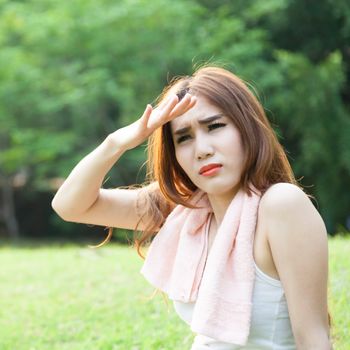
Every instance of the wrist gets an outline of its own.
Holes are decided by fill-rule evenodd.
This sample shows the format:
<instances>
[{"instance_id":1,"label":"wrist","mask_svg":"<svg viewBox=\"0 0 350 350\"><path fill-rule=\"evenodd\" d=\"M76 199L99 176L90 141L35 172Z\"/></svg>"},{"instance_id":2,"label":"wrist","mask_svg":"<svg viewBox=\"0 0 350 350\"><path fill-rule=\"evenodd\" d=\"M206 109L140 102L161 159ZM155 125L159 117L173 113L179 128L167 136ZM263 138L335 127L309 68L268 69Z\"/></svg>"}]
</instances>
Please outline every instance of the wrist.
<instances>
[{"instance_id":1,"label":"wrist","mask_svg":"<svg viewBox=\"0 0 350 350\"><path fill-rule=\"evenodd\" d=\"M115 136L113 134L109 134L102 143L101 146L105 154L106 154L112 157L117 157L119 158L127 149L123 144L119 143Z\"/></svg>"}]
</instances>

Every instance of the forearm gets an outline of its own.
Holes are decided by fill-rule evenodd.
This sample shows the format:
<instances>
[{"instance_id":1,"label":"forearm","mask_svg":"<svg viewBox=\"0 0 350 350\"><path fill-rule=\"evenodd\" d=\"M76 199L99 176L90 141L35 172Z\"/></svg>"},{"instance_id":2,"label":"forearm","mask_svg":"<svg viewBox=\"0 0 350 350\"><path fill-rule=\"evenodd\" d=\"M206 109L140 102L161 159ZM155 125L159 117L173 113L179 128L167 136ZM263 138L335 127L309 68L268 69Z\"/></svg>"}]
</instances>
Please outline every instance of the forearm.
<instances>
[{"instance_id":1,"label":"forearm","mask_svg":"<svg viewBox=\"0 0 350 350\"><path fill-rule=\"evenodd\" d=\"M52 206L59 215L64 218L72 217L85 211L95 202L98 197L100 188L107 173L118 160L124 152L124 148L118 145L108 136L99 146L81 160L73 169L67 178L57 192L52 202Z\"/></svg>"}]
</instances>

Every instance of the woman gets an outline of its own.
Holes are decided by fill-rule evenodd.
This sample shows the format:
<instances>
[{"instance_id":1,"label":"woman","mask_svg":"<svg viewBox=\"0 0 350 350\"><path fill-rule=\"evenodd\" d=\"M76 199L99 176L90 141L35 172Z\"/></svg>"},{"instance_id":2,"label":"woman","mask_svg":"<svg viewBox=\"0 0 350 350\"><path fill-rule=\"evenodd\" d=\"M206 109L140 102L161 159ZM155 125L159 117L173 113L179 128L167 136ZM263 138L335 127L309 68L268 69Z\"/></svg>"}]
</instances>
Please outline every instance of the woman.
<instances>
[{"instance_id":1,"label":"woman","mask_svg":"<svg viewBox=\"0 0 350 350\"><path fill-rule=\"evenodd\" d=\"M202 67L192 75L173 80L163 93L156 109L148 104L140 119L112 133L93 151L78 163L56 194L51 205L64 220L129 229L137 228L144 233L136 243L138 249L154 236L141 273L156 287L169 295L179 316L197 333L191 350L210 349L331 349L327 308L327 289L328 267L327 234L323 221L307 196L296 182L284 151L277 139L257 99L239 78L225 69L214 67ZM137 189L101 189L106 174L124 152L137 146L149 137L148 185Z\"/></svg>"}]
</instances>

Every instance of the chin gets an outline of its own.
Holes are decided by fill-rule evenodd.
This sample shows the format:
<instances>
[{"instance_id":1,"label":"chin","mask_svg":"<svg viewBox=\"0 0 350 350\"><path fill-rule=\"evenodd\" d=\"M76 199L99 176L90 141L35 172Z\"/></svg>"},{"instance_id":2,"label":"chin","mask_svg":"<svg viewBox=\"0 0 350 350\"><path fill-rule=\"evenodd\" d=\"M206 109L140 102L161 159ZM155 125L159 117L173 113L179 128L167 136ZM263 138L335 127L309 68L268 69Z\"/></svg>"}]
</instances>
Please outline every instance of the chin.
<instances>
[{"instance_id":1,"label":"chin","mask_svg":"<svg viewBox=\"0 0 350 350\"><path fill-rule=\"evenodd\" d=\"M238 183L233 185L232 184L228 185L224 185L223 183L222 185L216 184L218 185L213 184L209 186L198 186L198 188L205 192L209 195L216 196L225 196L235 193L235 189L237 188Z\"/></svg>"}]
</instances>

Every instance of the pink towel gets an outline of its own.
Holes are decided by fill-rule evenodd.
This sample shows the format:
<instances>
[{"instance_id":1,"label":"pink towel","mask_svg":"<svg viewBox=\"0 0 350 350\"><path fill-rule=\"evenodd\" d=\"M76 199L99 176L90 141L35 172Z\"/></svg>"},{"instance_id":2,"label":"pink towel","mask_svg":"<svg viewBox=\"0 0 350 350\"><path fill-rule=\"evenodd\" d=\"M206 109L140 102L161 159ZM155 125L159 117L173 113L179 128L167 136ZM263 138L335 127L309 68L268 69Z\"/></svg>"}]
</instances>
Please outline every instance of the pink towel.
<instances>
[{"instance_id":1,"label":"pink towel","mask_svg":"<svg viewBox=\"0 0 350 350\"><path fill-rule=\"evenodd\" d=\"M179 205L171 212L164 224L151 243L144 263L141 272L148 281L157 288L167 293L170 299L185 302L196 302L191 323L191 331L225 342L240 345L245 345L249 336L252 307L252 298L255 274L253 252L253 244L260 198L260 192L252 187L257 194L252 192L250 197L240 189L228 207L217 233L208 257L207 252L205 232L206 224L212 210L206 193L197 191L192 198L191 203L202 208L192 209Z\"/></svg>"}]
</instances>

